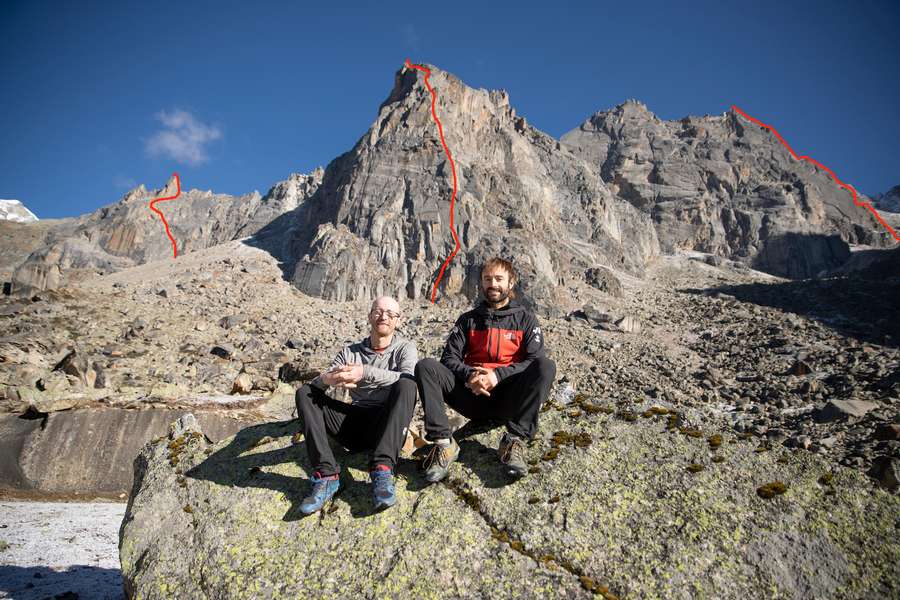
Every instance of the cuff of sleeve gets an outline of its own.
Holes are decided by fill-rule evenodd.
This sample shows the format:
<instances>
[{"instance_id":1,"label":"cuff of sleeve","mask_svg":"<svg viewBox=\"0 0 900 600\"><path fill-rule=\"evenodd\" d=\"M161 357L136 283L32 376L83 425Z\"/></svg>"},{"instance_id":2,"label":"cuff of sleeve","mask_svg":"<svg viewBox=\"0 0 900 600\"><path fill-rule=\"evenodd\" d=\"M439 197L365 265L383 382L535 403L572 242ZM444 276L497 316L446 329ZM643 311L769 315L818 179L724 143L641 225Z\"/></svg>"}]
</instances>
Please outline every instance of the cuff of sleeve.
<instances>
[{"instance_id":1,"label":"cuff of sleeve","mask_svg":"<svg viewBox=\"0 0 900 600\"><path fill-rule=\"evenodd\" d=\"M497 379L498 383L502 381L507 376L506 369L505 367L501 367L494 370L494 373Z\"/></svg>"},{"instance_id":2,"label":"cuff of sleeve","mask_svg":"<svg viewBox=\"0 0 900 600\"><path fill-rule=\"evenodd\" d=\"M367 364L363 366L363 373L362 380L368 383L371 379L371 365Z\"/></svg>"}]
</instances>

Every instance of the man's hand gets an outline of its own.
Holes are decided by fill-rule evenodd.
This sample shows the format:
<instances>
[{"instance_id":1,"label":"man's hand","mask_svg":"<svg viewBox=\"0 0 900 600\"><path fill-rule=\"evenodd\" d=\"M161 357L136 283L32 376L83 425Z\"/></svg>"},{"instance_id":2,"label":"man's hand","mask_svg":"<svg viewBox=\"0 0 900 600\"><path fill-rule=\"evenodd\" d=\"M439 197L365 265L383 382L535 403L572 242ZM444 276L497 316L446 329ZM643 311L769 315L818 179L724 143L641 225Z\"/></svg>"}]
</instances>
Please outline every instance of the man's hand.
<instances>
[{"instance_id":1,"label":"man's hand","mask_svg":"<svg viewBox=\"0 0 900 600\"><path fill-rule=\"evenodd\" d=\"M485 372L489 370L478 367L474 367L475 369L465 385L476 395L481 395L490 396L490 391L496 384L491 385L490 379L487 377Z\"/></svg>"},{"instance_id":2,"label":"man's hand","mask_svg":"<svg viewBox=\"0 0 900 600\"><path fill-rule=\"evenodd\" d=\"M344 388L355 388L357 383L363 378L363 365L343 365L322 375L322 380L326 385Z\"/></svg>"},{"instance_id":3,"label":"man's hand","mask_svg":"<svg viewBox=\"0 0 900 600\"><path fill-rule=\"evenodd\" d=\"M469 379L466 385L475 395L481 395L490 396L490 394L483 386L483 382L480 375L475 375Z\"/></svg>"},{"instance_id":4,"label":"man's hand","mask_svg":"<svg viewBox=\"0 0 900 600\"><path fill-rule=\"evenodd\" d=\"M498 385L498 379L495 373L494 369L489 369L479 366L473 368L478 372L483 383L482 387L489 392Z\"/></svg>"}]
</instances>

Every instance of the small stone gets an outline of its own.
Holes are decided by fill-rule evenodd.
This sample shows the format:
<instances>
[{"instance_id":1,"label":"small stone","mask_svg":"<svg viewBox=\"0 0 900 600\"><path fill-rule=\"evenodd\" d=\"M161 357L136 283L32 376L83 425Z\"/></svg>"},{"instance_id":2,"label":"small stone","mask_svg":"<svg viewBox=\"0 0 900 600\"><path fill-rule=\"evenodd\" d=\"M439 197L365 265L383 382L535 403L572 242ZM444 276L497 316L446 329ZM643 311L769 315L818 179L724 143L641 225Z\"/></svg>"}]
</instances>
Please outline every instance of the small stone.
<instances>
[{"instance_id":1,"label":"small stone","mask_svg":"<svg viewBox=\"0 0 900 600\"><path fill-rule=\"evenodd\" d=\"M882 424L876 429L872 437L876 440L896 440L900 439L900 423L894 423L890 424Z\"/></svg>"},{"instance_id":2,"label":"small stone","mask_svg":"<svg viewBox=\"0 0 900 600\"><path fill-rule=\"evenodd\" d=\"M253 388L253 381L248 373L240 373L233 383L231 394L248 394Z\"/></svg>"},{"instance_id":3,"label":"small stone","mask_svg":"<svg viewBox=\"0 0 900 600\"><path fill-rule=\"evenodd\" d=\"M809 363L801 359L796 359L788 371L788 374L798 376L803 376L811 374L814 370Z\"/></svg>"},{"instance_id":4,"label":"small stone","mask_svg":"<svg viewBox=\"0 0 900 600\"><path fill-rule=\"evenodd\" d=\"M614 297L623 297L624 294L622 284L612 271L604 267L593 267L586 270L584 274L585 281L590 285L607 294Z\"/></svg>"},{"instance_id":5,"label":"small stone","mask_svg":"<svg viewBox=\"0 0 900 600\"><path fill-rule=\"evenodd\" d=\"M880 486L892 492L896 492L900 486L900 458L882 456L875 459L873 465L868 474L876 480Z\"/></svg>"},{"instance_id":6,"label":"small stone","mask_svg":"<svg viewBox=\"0 0 900 600\"><path fill-rule=\"evenodd\" d=\"M202 434L202 430L195 416L191 413L188 413L180 417L169 426L169 439L174 440L187 434L194 433Z\"/></svg>"},{"instance_id":7,"label":"small stone","mask_svg":"<svg viewBox=\"0 0 900 600\"><path fill-rule=\"evenodd\" d=\"M224 344L224 343L211 347L210 353L221 358L227 359L231 359L235 354L235 348L229 344Z\"/></svg>"},{"instance_id":8,"label":"small stone","mask_svg":"<svg viewBox=\"0 0 900 600\"><path fill-rule=\"evenodd\" d=\"M630 315L626 315L614 323L624 332L635 334L641 332L641 322L635 317Z\"/></svg>"},{"instance_id":9,"label":"small stone","mask_svg":"<svg viewBox=\"0 0 900 600\"><path fill-rule=\"evenodd\" d=\"M855 419L860 418L878 407L877 403L859 400L831 400L822 408L814 412L813 416L817 422L828 422L846 419Z\"/></svg>"},{"instance_id":10,"label":"small stone","mask_svg":"<svg viewBox=\"0 0 900 600\"><path fill-rule=\"evenodd\" d=\"M794 446L800 448L805 449L809 449L812 444L812 439L808 436L804 435L802 436L798 436L794 438Z\"/></svg>"},{"instance_id":11,"label":"small stone","mask_svg":"<svg viewBox=\"0 0 900 600\"><path fill-rule=\"evenodd\" d=\"M244 314L237 314L224 317L218 322L220 326L226 329L230 329L235 327L249 320L248 316Z\"/></svg>"},{"instance_id":12,"label":"small stone","mask_svg":"<svg viewBox=\"0 0 900 600\"><path fill-rule=\"evenodd\" d=\"M784 441L787 437L787 435L783 429L777 428L771 428L766 433L766 437L773 443L779 443Z\"/></svg>"}]
</instances>

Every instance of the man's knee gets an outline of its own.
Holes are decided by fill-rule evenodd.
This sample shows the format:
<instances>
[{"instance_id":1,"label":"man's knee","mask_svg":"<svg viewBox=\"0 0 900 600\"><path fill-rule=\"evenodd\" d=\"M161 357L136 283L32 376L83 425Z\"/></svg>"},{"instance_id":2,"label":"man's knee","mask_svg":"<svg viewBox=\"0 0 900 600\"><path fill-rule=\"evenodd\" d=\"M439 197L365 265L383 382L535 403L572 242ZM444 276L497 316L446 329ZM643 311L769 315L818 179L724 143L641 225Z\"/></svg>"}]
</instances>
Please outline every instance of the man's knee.
<instances>
[{"instance_id":1,"label":"man's knee","mask_svg":"<svg viewBox=\"0 0 900 600\"><path fill-rule=\"evenodd\" d=\"M542 381L551 381L555 379L556 371L556 366L555 362L546 356L535 358L534 364L535 363L538 379Z\"/></svg>"},{"instance_id":2,"label":"man's knee","mask_svg":"<svg viewBox=\"0 0 900 600\"><path fill-rule=\"evenodd\" d=\"M416 380L423 376L427 377L435 372L441 365L439 361L431 357L427 357L418 361L415 367L415 372Z\"/></svg>"},{"instance_id":3,"label":"man's knee","mask_svg":"<svg viewBox=\"0 0 900 600\"><path fill-rule=\"evenodd\" d=\"M410 376L401 376L401 378L393 384L393 397L399 400L409 400L413 403L415 402L417 391L417 387L416 380Z\"/></svg>"},{"instance_id":4,"label":"man's knee","mask_svg":"<svg viewBox=\"0 0 900 600\"><path fill-rule=\"evenodd\" d=\"M299 417L305 410L309 410L313 406L312 387L307 384L299 388L295 394L295 403Z\"/></svg>"}]
</instances>

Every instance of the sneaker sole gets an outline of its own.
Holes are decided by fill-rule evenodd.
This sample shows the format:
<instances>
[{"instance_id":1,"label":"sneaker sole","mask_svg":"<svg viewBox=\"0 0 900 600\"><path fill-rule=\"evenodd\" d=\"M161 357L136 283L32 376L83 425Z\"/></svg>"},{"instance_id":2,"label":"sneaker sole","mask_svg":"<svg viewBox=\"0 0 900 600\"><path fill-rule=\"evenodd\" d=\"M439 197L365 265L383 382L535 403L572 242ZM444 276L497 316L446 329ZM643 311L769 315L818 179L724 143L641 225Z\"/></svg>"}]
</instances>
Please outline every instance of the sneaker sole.
<instances>
[{"instance_id":1,"label":"sneaker sole","mask_svg":"<svg viewBox=\"0 0 900 600\"><path fill-rule=\"evenodd\" d=\"M507 475L512 478L517 479L524 477L527 471L519 471L519 470L507 467Z\"/></svg>"},{"instance_id":2,"label":"sneaker sole","mask_svg":"<svg viewBox=\"0 0 900 600\"><path fill-rule=\"evenodd\" d=\"M426 481L431 484L438 483L443 480L447 477L449 473L449 468L444 474L437 478L433 478L426 475L425 478Z\"/></svg>"},{"instance_id":3,"label":"sneaker sole","mask_svg":"<svg viewBox=\"0 0 900 600\"><path fill-rule=\"evenodd\" d=\"M395 502L391 503L383 503L375 504L374 508L375 512L381 512L392 507L397 503Z\"/></svg>"}]
</instances>

